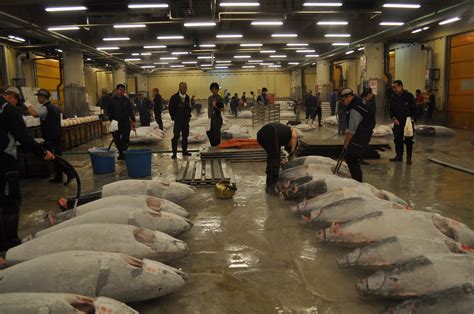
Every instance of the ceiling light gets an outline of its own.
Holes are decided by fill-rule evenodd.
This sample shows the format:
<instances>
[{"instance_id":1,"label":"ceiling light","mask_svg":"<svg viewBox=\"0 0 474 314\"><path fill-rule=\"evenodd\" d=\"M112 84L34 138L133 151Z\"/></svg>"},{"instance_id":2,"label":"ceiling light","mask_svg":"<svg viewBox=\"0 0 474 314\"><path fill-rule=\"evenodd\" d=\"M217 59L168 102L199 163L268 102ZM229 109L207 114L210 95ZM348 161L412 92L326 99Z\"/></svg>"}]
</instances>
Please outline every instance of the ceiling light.
<instances>
[{"instance_id":1,"label":"ceiling light","mask_svg":"<svg viewBox=\"0 0 474 314\"><path fill-rule=\"evenodd\" d=\"M144 49L160 49L167 48L167 46L163 45L153 45L155 46L151 45L153 46L143 46Z\"/></svg>"},{"instance_id":2,"label":"ceiling light","mask_svg":"<svg viewBox=\"0 0 474 314\"><path fill-rule=\"evenodd\" d=\"M333 6L338 7L342 6L343 5L342 2L306 2L302 4L304 5L303 6L309 7L316 6L333 7Z\"/></svg>"},{"instance_id":3,"label":"ceiling light","mask_svg":"<svg viewBox=\"0 0 474 314\"><path fill-rule=\"evenodd\" d=\"M382 6L385 8L396 8L413 9L417 9L421 7L421 5L417 4L411 4L393 3L386 3Z\"/></svg>"},{"instance_id":4,"label":"ceiling light","mask_svg":"<svg viewBox=\"0 0 474 314\"><path fill-rule=\"evenodd\" d=\"M197 64L197 61L182 61L184 62L180 62L183 64Z\"/></svg>"},{"instance_id":5,"label":"ceiling light","mask_svg":"<svg viewBox=\"0 0 474 314\"><path fill-rule=\"evenodd\" d=\"M170 65L170 68L183 68L186 66L182 65Z\"/></svg>"},{"instance_id":6,"label":"ceiling light","mask_svg":"<svg viewBox=\"0 0 474 314\"><path fill-rule=\"evenodd\" d=\"M60 49L55 49L55 51L62 53L64 51Z\"/></svg>"},{"instance_id":7,"label":"ceiling light","mask_svg":"<svg viewBox=\"0 0 474 314\"><path fill-rule=\"evenodd\" d=\"M419 28L414 30L410 33L417 33L423 31L421 30L423 29Z\"/></svg>"},{"instance_id":8,"label":"ceiling light","mask_svg":"<svg viewBox=\"0 0 474 314\"><path fill-rule=\"evenodd\" d=\"M248 63L259 63L263 62L263 60L247 60Z\"/></svg>"},{"instance_id":9,"label":"ceiling light","mask_svg":"<svg viewBox=\"0 0 474 314\"><path fill-rule=\"evenodd\" d=\"M288 62L288 65L297 65L300 63L296 62Z\"/></svg>"},{"instance_id":10,"label":"ceiling light","mask_svg":"<svg viewBox=\"0 0 474 314\"><path fill-rule=\"evenodd\" d=\"M131 53L132 56L138 56L141 54L139 53Z\"/></svg>"},{"instance_id":11,"label":"ceiling light","mask_svg":"<svg viewBox=\"0 0 474 314\"><path fill-rule=\"evenodd\" d=\"M427 26L422 28L424 30L428 30L430 28Z\"/></svg>"},{"instance_id":12,"label":"ceiling light","mask_svg":"<svg viewBox=\"0 0 474 314\"><path fill-rule=\"evenodd\" d=\"M61 31L73 30L77 30L81 29L77 26L57 26L55 27L50 27L49 26L48 31Z\"/></svg>"},{"instance_id":13,"label":"ceiling light","mask_svg":"<svg viewBox=\"0 0 474 314\"><path fill-rule=\"evenodd\" d=\"M267 67L274 68L279 68L282 66L280 65L270 65Z\"/></svg>"},{"instance_id":14,"label":"ceiling light","mask_svg":"<svg viewBox=\"0 0 474 314\"><path fill-rule=\"evenodd\" d=\"M97 47L97 50L105 50L103 51L108 50L118 50L121 48L117 47Z\"/></svg>"},{"instance_id":15,"label":"ceiling light","mask_svg":"<svg viewBox=\"0 0 474 314\"><path fill-rule=\"evenodd\" d=\"M316 58L320 56L317 54L309 54L304 56L307 58Z\"/></svg>"},{"instance_id":16,"label":"ceiling light","mask_svg":"<svg viewBox=\"0 0 474 314\"><path fill-rule=\"evenodd\" d=\"M25 42L25 39L17 36L11 35L9 35L8 38L13 41L21 42Z\"/></svg>"},{"instance_id":17,"label":"ceiling light","mask_svg":"<svg viewBox=\"0 0 474 314\"><path fill-rule=\"evenodd\" d=\"M296 50L297 53L313 53L316 51L314 50L307 49L303 50Z\"/></svg>"},{"instance_id":18,"label":"ceiling light","mask_svg":"<svg viewBox=\"0 0 474 314\"><path fill-rule=\"evenodd\" d=\"M350 45L350 43L344 42L335 42L337 43L332 43L333 46L346 46Z\"/></svg>"},{"instance_id":19,"label":"ceiling light","mask_svg":"<svg viewBox=\"0 0 474 314\"><path fill-rule=\"evenodd\" d=\"M199 66L204 67L211 67L214 65L212 64L202 64Z\"/></svg>"},{"instance_id":20,"label":"ceiling light","mask_svg":"<svg viewBox=\"0 0 474 314\"><path fill-rule=\"evenodd\" d=\"M402 22L381 22L380 25L383 26L400 26L405 24Z\"/></svg>"},{"instance_id":21,"label":"ceiling light","mask_svg":"<svg viewBox=\"0 0 474 314\"><path fill-rule=\"evenodd\" d=\"M308 44L306 43L288 43L285 45L290 47L294 46L296 47L299 46L308 46Z\"/></svg>"},{"instance_id":22,"label":"ceiling light","mask_svg":"<svg viewBox=\"0 0 474 314\"><path fill-rule=\"evenodd\" d=\"M294 38L298 36L297 34L288 34L276 33L278 34L273 34L270 36L275 37L292 37Z\"/></svg>"},{"instance_id":23,"label":"ceiling light","mask_svg":"<svg viewBox=\"0 0 474 314\"><path fill-rule=\"evenodd\" d=\"M153 65L144 65L146 66L141 66L142 69L153 69L156 67Z\"/></svg>"},{"instance_id":24,"label":"ceiling light","mask_svg":"<svg viewBox=\"0 0 474 314\"><path fill-rule=\"evenodd\" d=\"M251 25L256 26L279 26L283 25L283 22L281 21L255 21L251 22Z\"/></svg>"},{"instance_id":25,"label":"ceiling light","mask_svg":"<svg viewBox=\"0 0 474 314\"><path fill-rule=\"evenodd\" d=\"M127 62L134 61L141 61L141 59L139 58L127 58L123 60Z\"/></svg>"},{"instance_id":26,"label":"ceiling light","mask_svg":"<svg viewBox=\"0 0 474 314\"><path fill-rule=\"evenodd\" d=\"M269 53L274 53L277 51L275 50L260 50L260 53L263 53L261 54L266 53L264 54Z\"/></svg>"},{"instance_id":27,"label":"ceiling light","mask_svg":"<svg viewBox=\"0 0 474 314\"><path fill-rule=\"evenodd\" d=\"M198 56L197 59L212 59L215 57L211 56Z\"/></svg>"},{"instance_id":28,"label":"ceiling light","mask_svg":"<svg viewBox=\"0 0 474 314\"><path fill-rule=\"evenodd\" d=\"M224 64L220 64L217 66L224 66L228 67L232 65L231 63L226 63Z\"/></svg>"},{"instance_id":29,"label":"ceiling light","mask_svg":"<svg viewBox=\"0 0 474 314\"><path fill-rule=\"evenodd\" d=\"M156 3L154 4L151 3L147 4L130 4L129 3L128 8L133 9L138 9L155 8L168 8L168 4L160 3Z\"/></svg>"},{"instance_id":30,"label":"ceiling light","mask_svg":"<svg viewBox=\"0 0 474 314\"><path fill-rule=\"evenodd\" d=\"M83 6L63 6L61 7L49 7L45 8L45 11L50 12L56 12L73 11L80 11L87 10L87 7Z\"/></svg>"},{"instance_id":31,"label":"ceiling light","mask_svg":"<svg viewBox=\"0 0 474 314\"><path fill-rule=\"evenodd\" d=\"M286 55L270 55L270 58L285 58L288 56Z\"/></svg>"},{"instance_id":32,"label":"ceiling light","mask_svg":"<svg viewBox=\"0 0 474 314\"><path fill-rule=\"evenodd\" d=\"M255 65L244 65L241 67L245 69L246 68L255 68Z\"/></svg>"},{"instance_id":33,"label":"ceiling light","mask_svg":"<svg viewBox=\"0 0 474 314\"><path fill-rule=\"evenodd\" d=\"M236 55L232 58L237 59L248 59L252 57L249 55Z\"/></svg>"},{"instance_id":34,"label":"ceiling light","mask_svg":"<svg viewBox=\"0 0 474 314\"><path fill-rule=\"evenodd\" d=\"M263 45L260 43L253 43L255 44L249 43L251 44L240 44L241 47L260 47Z\"/></svg>"},{"instance_id":35,"label":"ceiling light","mask_svg":"<svg viewBox=\"0 0 474 314\"><path fill-rule=\"evenodd\" d=\"M361 51L365 49L364 47L361 47L356 50Z\"/></svg>"},{"instance_id":36,"label":"ceiling light","mask_svg":"<svg viewBox=\"0 0 474 314\"><path fill-rule=\"evenodd\" d=\"M146 53L142 53L139 55L144 56L150 56L153 54L150 52L144 52Z\"/></svg>"},{"instance_id":37,"label":"ceiling light","mask_svg":"<svg viewBox=\"0 0 474 314\"><path fill-rule=\"evenodd\" d=\"M347 55L354 53L354 50L351 50L344 53Z\"/></svg>"},{"instance_id":38,"label":"ceiling light","mask_svg":"<svg viewBox=\"0 0 474 314\"><path fill-rule=\"evenodd\" d=\"M131 39L128 37L110 37L108 38L103 38L103 41L127 41Z\"/></svg>"},{"instance_id":39,"label":"ceiling light","mask_svg":"<svg viewBox=\"0 0 474 314\"><path fill-rule=\"evenodd\" d=\"M221 2L220 5L222 7L243 7L247 6L256 7L260 6L260 3L258 2Z\"/></svg>"},{"instance_id":40,"label":"ceiling light","mask_svg":"<svg viewBox=\"0 0 474 314\"><path fill-rule=\"evenodd\" d=\"M185 25L183 26L188 27L209 27L216 26L216 23L214 22L188 22L183 24Z\"/></svg>"},{"instance_id":41,"label":"ceiling light","mask_svg":"<svg viewBox=\"0 0 474 314\"><path fill-rule=\"evenodd\" d=\"M144 28L147 26L144 24L117 24L113 25L113 27L118 29L127 28Z\"/></svg>"},{"instance_id":42,"label":"ceiling light","mask_svg":"<svg viewBox=\"0 0 474 314\"><path fill-rule=\"evenodd\" d=\"M325 34L325 37L351 37L351 35L349 34Z\"/></svg>"},{"instance_id":43,"label":"ceiling light","mask_svg":"<svg viewBox=\"0 0 474 314\"><path fill-rule=\"evenodd\" d=\"M438 25L443 25L455 22L461 20L461 18L459 17L453 17L455 18L448 19L438 23L440 24Z\"/></svg>"},{"instance_id":44,"label":"ceiling light","mask_svg":"<svg viewBox=\"0 0 474 314\"><path fill-rule=\"evenodd\" d=\"M216 60L215 63L230 63L233 61L227 60Z\"/></svg>"},{"instance_id":45,"label":"ceiling light","mask_svg":"<svg viewBox=\"0 0 474 314\"><path fill-rule=\"evenodd\" d=\"M176 35L172 36L158 36L157 39L160 40L173 40L184 39L184 36L179 35Z\"/></svg>"},{"instance_id":46,"label":"ceiling light","mask_svg":"<svg viewBox=\"0 0 474 314\"><path fill-rule=\"evenodd\" d=\"M244 36L240 34L220 34L215 36L217 37L215 38L241 38Z\"/></svg>"},{"instance_id":47,"label":"ceiling light","mask_svg":"<svg viewBox=\"0 0 474 314\"><path fill-rule=\"evenodd\" d=\"M348 22L346 21L321 21L317 22L317 25L348 25Z\"/></svg>"},{"instance_id":48,"label":"ceiling light","mask_svg":"<svg viewBox=\"0 0 474 314\"><path fill-rule=\"evenodd\" d=\"M175 57L160 57L160 60L176 60L179 58Z\"/></svg>"},{"instance_id":49,"label":"ceiling light","mask_svg":"<svg viewBox=\"0 0 474 314\"><path fill-rule=\"evenodd\" d=\"M170 63L167 62L154 62L155 65L166 65Z\"/></svg>"},{"instance_id":50,"label":"ceiling light","mask_svg":"<svg viewBox=\"0 0 474 314\"><path fill-rule=\"evenodd\" d=\"M202 44L200 45L199 46L199 47L204 48L213 48L217 46L214 44Z\"/></svg>"},{"instance_id":51,"label":"ceiling light","mask_svg":"<svg viewBox=\"0 0 474 314\"><path fill-rule=\"evenodd\" d=\"M170 53L173 55L188 55L189 53L190 52L182 51L177 51Z\"/></svg>"},{"instance_id":52,"label":"ceiling light","mask_svg":"<svg viewBox=\"0 0 474 314\"><path fill-rule=\"evenodd\" d=\"M274 63L262 62L263 63L259 63L259 65L264 66L274 65Z\"/></svg>"},{"instance_id":53,"label":"ceiling light","mask_svg":"<svg viewBox=\"0 0 474 314\"><path fill-rule=\"evenodd\" d=\"M228 69L228 66L216 66L215 69Z\"/></svg>"},{"instance_id":54,"label":"ceiling light","mask_svg":"<svg viewBox=\"0 0 474 314\"><path fill-rule=\"evenodd\" d=\"M86 61L92 61L92 59L90 58L86 58Z\"/></svg>"}]
</instances>

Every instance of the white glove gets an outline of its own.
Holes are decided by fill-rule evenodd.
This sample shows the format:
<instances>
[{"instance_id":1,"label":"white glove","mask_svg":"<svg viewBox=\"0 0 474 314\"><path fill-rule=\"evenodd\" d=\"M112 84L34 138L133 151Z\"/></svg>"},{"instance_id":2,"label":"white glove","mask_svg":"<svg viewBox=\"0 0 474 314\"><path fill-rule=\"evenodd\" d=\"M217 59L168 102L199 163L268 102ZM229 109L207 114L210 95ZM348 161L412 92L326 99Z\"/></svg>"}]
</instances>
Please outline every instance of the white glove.
<instances>
[{"instance_id":1,"label":"white glove","mask_svg":"<svg viewBox=\"0 0 474 314\"><path fill-rule=\"evenodd\" d=\"M118 126L118 121L114 120L112 120L109 126L109 132L113 132L118 131L119 127Z\"/></svg>"},{"instance_id":2,"label":"white glove","mask_svg":"<svg viewBox=\"0 0 474 314\"><path fill-rule=\"evenodd\" d=\"M211 127L211 120L212 119L208 118L208 122L206 126L206 131L210 131Z\"/></svg>"}]
</instances>

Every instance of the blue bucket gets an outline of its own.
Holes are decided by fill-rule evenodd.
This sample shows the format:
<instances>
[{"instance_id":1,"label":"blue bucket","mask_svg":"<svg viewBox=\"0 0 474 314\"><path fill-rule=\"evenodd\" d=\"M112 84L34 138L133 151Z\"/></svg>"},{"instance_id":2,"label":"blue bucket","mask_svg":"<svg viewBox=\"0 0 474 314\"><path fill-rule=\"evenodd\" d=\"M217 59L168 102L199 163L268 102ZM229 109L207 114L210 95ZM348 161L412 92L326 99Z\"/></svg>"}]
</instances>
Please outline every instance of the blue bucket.
<instances>
[{"instance_id":1,"label":"blue bucket","mask_svg":"<svg viewBox=\"0 0 474 314\"><path fill-rule=\"evenodd\" d=\"M93 173L98 175L103 174L107 174L114 173L115 171L116 150L114 149L109 150L106 148L94 148L89 150L92 165Z\"/></svg>"},{"instance_id":2,"label":"blue bucket","mask_svg":"<svg viewBox=\"0 0 474 314\"><path fill-rule=\"evenodd\" d=\"M129 177L144 177L151 176L151 171L152 149L137 149L135 150L130 150L124 151L125 158L127 167L127 172Z\"/></svg>"}]
</instances>

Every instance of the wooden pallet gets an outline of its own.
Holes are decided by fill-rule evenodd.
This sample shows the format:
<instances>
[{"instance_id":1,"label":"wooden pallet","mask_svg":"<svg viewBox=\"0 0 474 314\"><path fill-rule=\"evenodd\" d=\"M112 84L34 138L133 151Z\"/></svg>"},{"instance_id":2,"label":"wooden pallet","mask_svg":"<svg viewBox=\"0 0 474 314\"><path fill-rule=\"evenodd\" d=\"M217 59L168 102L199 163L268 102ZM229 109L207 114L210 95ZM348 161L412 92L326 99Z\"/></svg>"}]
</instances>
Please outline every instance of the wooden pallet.
<instances>
[{"instance_id":1,"label":"wooden pallet","mask_svg":"<svg viewBox=\"0 0 474 314\"><path fill-rule=\"evenodd\" d=\"M449 167L462 171L472 174L474 174L474 162L472 158L445 154L446 155L437 154L439 155L432 156L428 159L433 162Z\"/></svg>"},{"instance_id":2,"label":"wooden pallet","mask_svg":"<svg viewBox=\"0 0 474 314\"><path fill-rule=\"evenodd\" d=\"M192 160L184 161L181 166L176 181L181 183L199 187L210 187L223 180L229 181L235 183L232 170L229 163L222 159L215 159L211 160Z\"/></svg>"},{"instance_id":3,"label":"wooden pallet","mask_svg":"<svg viewBox=\"0 0 474 314\"><path fill-rule=\"evenodd\" d=\"M230 162L239 162L262 161L266 161L267 155L264 149L261 148L257 149L209 149L206 151L201 151L200 154L201 160L209 160L224 159Z\"/></svg>"}]
</instances>

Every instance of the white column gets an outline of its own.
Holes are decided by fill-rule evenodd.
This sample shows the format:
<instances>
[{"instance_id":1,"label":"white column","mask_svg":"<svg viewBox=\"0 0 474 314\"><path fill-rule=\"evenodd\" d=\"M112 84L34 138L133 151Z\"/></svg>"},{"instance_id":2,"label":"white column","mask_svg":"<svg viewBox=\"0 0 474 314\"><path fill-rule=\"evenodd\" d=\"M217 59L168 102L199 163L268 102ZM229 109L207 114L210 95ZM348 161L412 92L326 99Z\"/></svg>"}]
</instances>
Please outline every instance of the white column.
<instances>
[{"instance_id":1,"label":"white column","mask_svg":"<svg viewBox=\"0 0 474 314\"><path fill-rule=\"evenodd\" d=\"M316 66L316 85L317 91L321 93L321 100L324 101L328 101L331 93L332 87L330 80L329 73L330 65L329 61L325 60L320 60L322 61L317 61Z\"/></svg>"},{"instance_id":2,"label":"white column","mask_svg":"<svg viewBox=\"0 0 474 314\"><path fill-rule=\"evenodd\" d=\"M63 55L64 85L64 113L66 117L79 116L85 116L89 114L89 110L86 99L85 79L84 70L83 55L80 50L64 50Z\"/></svg>"},{"instance_id":3,"label":"white column","mask_svg":"<svg viewBox=\"0 0 474 314\"><path fill-rule=\"evenodd\" d=\"M64 78L65 86L75 85L78 86L85 86L84 66L83 59L83 53L79 50L68 50L63 52L64 74Z\"/></svg>"},{"instance_id":4,"label":"white column","mask_svg":"<svg viewBox=\"0 0 474 314\"><path fill-rule=\"evenodd\" d=\"M372 88L375 95L376 107L376 115L377 121L381 121L385 120L386 116L384 101L385 101L385 92L384 71L384 43L367 43L364 48L364 52L366 57L367 71L366 69L365 80L369 82L369 86Z\"/></svg>"},{"instance_id":5,"label":"white column","mask_svg":"<svg viewBox=\"0 0 474 314\"><path fill-rule=\"evenodd\" d=\"M120 64L116 66L115 66L112 71L114 90L117 84L126 84L126 69L125 64Z\"/></svg>"},{"instance_id":6,"label":"white column","mask_svg":"<svg viewBox=\"0 0 474 314\"><path fill-rule=\"evenodd\" d=\"M143 73L139 73L138 75L137 73L137 91L142 92L147 92L149 93L148 97L152 96L151 95L150 91L148 90L148 86L147 75Z\"/></svg>"}]
</instances>

